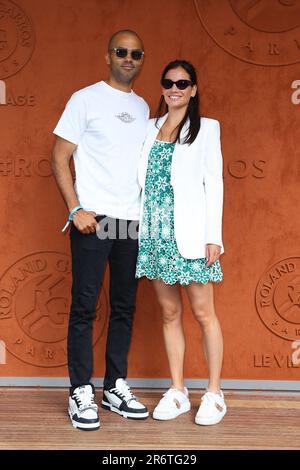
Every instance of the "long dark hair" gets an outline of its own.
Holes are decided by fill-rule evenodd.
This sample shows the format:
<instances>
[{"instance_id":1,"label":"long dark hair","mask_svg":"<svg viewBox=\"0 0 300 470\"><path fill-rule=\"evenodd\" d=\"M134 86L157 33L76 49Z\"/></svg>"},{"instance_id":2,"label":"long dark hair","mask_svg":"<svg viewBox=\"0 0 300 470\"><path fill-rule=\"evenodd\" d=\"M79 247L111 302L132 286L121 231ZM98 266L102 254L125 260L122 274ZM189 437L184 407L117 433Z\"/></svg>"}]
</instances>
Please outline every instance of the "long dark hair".
<instances>
[{"instance_id":1,"label":"long dark hair","mask_svg":"<svg viewBox=\"0 0 300 470\"><path fill-rule=\"evenodd\" d=\"M180 123L177 128L177 133L174 142L186 144L191 144L196 138L200 129L200 112L199 108L200 102L198 86L195 97L191 97L185 115ZM193 65L187 61L183 60L176 59L168 64L163 71L161 79L165 78L165 77L169 70L175 69L181 67L187 72L193 85L197 85L197 76L196 71ZM155 122L156 128L160 117L161 117L168 111L168 107L163 96L162 95L155 115L156 120ZM183 127L189 119L189 128L187 133L184 138L182 143L180 139L180 134Z\"/></svg>"}]
</instances>

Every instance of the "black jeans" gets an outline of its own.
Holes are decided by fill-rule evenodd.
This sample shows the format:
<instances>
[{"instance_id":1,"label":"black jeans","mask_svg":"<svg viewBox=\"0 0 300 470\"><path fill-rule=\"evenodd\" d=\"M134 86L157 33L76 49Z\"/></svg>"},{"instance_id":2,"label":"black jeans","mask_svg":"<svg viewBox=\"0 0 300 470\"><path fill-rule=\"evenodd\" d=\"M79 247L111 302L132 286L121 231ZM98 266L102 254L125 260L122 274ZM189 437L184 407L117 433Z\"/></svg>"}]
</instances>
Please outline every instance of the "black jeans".
<instances>
[{"instance_id":1,"label":"black jeans","mask_svg":"<svg viewBox=\"0 0 300 470\"><path fill-rule=\"evenodd\" d=\"M109 219L116 222L117 230L116 235L111 238L99 239L96 233L88 234L82 234L72 225L70 235L71 245L73 282L72 287L72 302L69 322L68 337L68 367L72 388L90 383L93 370L92 330L98 296L102 284L105 266L108 259L110 270L110 315L106 348L106 371L104 381L104 388L108 389L114 386L117 378L127 378L127 358L130 345L135 304L137 282L135 274L138 246L138 240L127 237L126 239L119 238L119 219ZM98 216L97 221L101 220L106 216ZM124 223L128 225L132 221L121 221Z\"/></svg>"}]
</instances>

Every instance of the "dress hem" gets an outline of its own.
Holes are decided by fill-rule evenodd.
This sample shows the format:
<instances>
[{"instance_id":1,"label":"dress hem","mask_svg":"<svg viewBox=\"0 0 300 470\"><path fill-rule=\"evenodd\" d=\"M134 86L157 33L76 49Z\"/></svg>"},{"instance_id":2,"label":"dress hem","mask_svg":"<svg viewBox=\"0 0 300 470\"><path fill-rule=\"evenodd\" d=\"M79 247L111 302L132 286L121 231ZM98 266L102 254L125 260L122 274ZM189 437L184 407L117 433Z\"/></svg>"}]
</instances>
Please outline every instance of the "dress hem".
<instances>
[{"instance_id":1,"label":"dress hem","mask_svg":"<svg viewBox=\"0 0 300 470\"><path fill-rule=\"evenodd\" d=\"M149 280L158 280L162 281L167 285L173 285L177 283L181 285L186 286L194 282L205 285L209 282L217 283L221 283L223 281L223 277L221 280L211 280L213 279L207 280L206 282L202 281L194 280L189 281L191 282L185 283L180 282L180 280L176 280L175 282L169 282L165 281L162 277L151 277L145 274L140 274L142 275L136 275L135 278L138 279L145 277Z\"/></svg>"}]
</instances>

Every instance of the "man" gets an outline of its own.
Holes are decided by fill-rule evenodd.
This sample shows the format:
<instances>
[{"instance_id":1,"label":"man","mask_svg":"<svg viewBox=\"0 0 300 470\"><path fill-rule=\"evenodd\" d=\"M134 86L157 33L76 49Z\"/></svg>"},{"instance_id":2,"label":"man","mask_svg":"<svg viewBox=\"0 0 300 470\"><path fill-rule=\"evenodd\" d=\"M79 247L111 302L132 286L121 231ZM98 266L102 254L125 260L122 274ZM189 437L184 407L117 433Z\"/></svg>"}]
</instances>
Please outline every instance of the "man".
<instances>
[{"instance_id":1,"label":"man","mask_svg":"<svg viewBox=\"0 0 300 470\"><path fill-rule=\"evenodd\" d=\"M68 364L71 384L69 402L69 413L73 426L82 429L97 429L100 425L98 408L94 401L95 388L90 382L93 369L92 326L99 291L102 283L105 266L108 260L110 269L110 304L111 310L106 349L106 371L104 381L102 406L127 418L143 419L149 416L147 408L134 396L125 380L127 375L127 358L130 344L135 303L136 285L135 272L138 244L137 239L120 233L125 221L126 228L139 219L140 193L137 177L137 165L149 115L149 108L145 101L131 90L133 80L142 67L144 51L142 41L136 33L130 30L121 30L111 37L105 58L110 70L109 78L74 93L68 103L54 131L57 136L53 151L53 170L59 187L69 211L69 219L72 223L70 232L73 282L68 337ZM98 229L107 218L116 225L108 237L99 236ZM76 177L75 188L69 165L72 154L74 159Z\"/></svg>"}]
</instances>

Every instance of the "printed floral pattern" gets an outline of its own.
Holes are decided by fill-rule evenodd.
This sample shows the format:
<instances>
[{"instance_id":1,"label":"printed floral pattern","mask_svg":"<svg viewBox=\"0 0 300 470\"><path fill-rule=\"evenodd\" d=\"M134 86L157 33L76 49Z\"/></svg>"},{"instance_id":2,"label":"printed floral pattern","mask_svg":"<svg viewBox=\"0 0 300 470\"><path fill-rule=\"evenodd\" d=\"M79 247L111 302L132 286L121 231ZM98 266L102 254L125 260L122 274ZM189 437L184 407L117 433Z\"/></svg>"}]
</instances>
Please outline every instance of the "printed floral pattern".
<instances>
[{"instance_id":1,"label":"printed floral pattern","mask_svg":"<svg viewBox=\"0 0 300 470\"><path fill-rule=\"evenodd\" d=\"M174 195L170 180L172 157L175 144L161 141L155 141L150 152L146 178L142 224L141 229L139 251L136 272L137 279L144 276L150 279L159 279L168 285L177 283L187 285L192 282L197 282L205 284L210 281L217 282L222 281L223 275L219 259L209 267L204 266L206 262L205 258L196 259L187 259L182 257L178 250L174 234Z\"/></svg>"}]
</instances>

